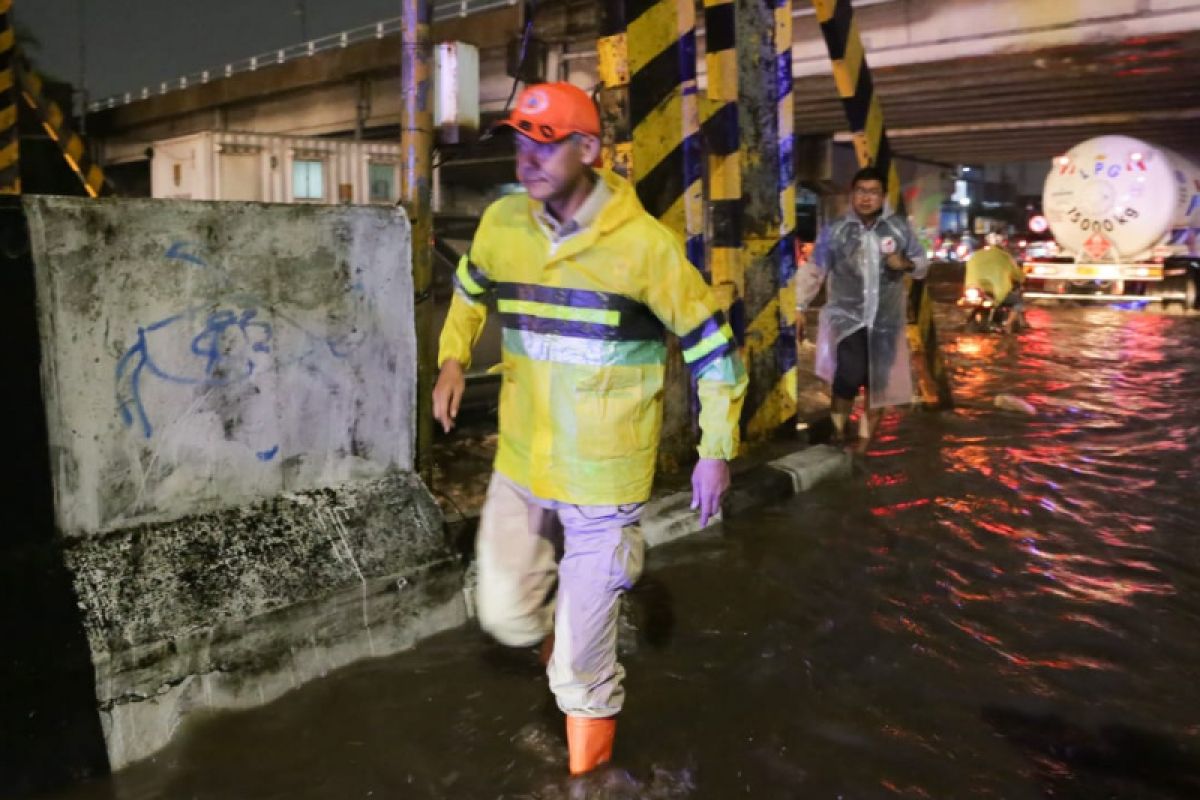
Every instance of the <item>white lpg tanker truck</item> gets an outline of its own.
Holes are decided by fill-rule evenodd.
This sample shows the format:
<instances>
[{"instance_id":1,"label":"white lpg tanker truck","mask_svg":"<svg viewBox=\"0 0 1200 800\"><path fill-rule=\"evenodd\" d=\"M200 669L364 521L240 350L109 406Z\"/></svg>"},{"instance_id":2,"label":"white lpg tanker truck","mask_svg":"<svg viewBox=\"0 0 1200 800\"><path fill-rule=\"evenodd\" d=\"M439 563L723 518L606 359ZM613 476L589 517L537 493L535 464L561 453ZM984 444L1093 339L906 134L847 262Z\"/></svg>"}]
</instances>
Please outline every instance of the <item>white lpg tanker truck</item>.
<instances>
[{"instance_id":1,"label":"white lpg tanker truck","mask_svg":"<svg viewBox=\"0 0 1200 800\"><path fill-rule=\"evenodd\" d=\"M1200 166L1180 155L1132 137L1111 135L1088 139L1054 160L1043 191L1043 213L1060 248L1058 257L1026 261L1023 266L1027 276L1027 297L1097 300L1128 299L1131 295L1195 309L1200 285Z\"/></svg>"}]
</instances>

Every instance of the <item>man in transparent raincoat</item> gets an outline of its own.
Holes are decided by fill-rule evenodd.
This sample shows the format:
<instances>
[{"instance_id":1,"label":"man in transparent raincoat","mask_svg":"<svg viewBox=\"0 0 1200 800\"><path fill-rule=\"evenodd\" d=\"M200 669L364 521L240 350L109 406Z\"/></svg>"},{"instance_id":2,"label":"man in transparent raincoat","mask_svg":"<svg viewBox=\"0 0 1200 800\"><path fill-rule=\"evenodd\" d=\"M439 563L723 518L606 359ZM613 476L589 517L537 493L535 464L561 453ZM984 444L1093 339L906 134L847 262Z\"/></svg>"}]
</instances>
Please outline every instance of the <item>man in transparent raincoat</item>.
<instances>
[{"instance_id":1,"label":"man in transparent raincoat","mask_svg":"<svg viewBox=\"0 0 1200 800\"><path fill-rule=\"evenodd\" d=\"M729 484L728 461L737 454L739 421L747 380L733 334L710 288L685 256L681 240L644 210L631 184L610 170L592 169L601 151L599 114L588 94L566 82L526 87L505 125L513 131L518 179L526 191L494 202L483 215L470 251L456 270L454 298L441 336L433 412L446 430L452 428L464 387L463 372L487 314L487 298L494 298L503 326L498 451L476 538L477 608L480 625L503 644L520 647L542 643L551 688L566 719L570 773L585 773L610 759L624 689L616 649L619 597L637 581L644 558L638 522L651 489L661 428L666 329L677 335L701 403L699 460L692 476L693 502L702 526L719 510L721 496ZM562 559L556 563L556 542L562 541Z\"/></svg>"},{"instance_id":2,"label":"man in transparent raincoat","mask_svg":"<svg viewBox=\"0 0 1200 800\"><path fill-rule=\"evenodd\" d=\"M865 391L864 410L859 422L859 437L869 441L885 407L912 403L913 385L906 331L907 277L924 278L929 264L923 247L907 222L898 216L884 213L884 175L872 166L858 171L851 182L851 208L846 215L822 228L810 260L801 266L797 276L798 338L803 338L803 312L819 291L823 282L827 282L827 299L820 313L815 370L819 377L831 384L831 416L837 441L845 441L845 429L860 388Z\"/></svg>"}]
</instances>

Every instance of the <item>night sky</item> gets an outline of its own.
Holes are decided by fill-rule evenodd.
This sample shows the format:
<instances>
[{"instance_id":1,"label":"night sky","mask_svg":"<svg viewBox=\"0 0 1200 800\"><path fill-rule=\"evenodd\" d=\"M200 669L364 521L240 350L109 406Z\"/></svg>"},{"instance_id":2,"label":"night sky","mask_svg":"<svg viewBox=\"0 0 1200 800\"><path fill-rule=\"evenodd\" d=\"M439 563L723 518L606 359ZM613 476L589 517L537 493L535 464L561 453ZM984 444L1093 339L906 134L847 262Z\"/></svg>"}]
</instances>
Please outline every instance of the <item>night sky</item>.
<instances>
[{"instance_id":1,"label":"night sky","mask_svg":"<svg viewBox=\"0 0 1200 800\"><path fill-rule=\"evenodd\" d=\"M399 16L401 0L81 0L14 0L13 7L18 24L26 27L41 44L30 56L46 74L78 84L80 79L79 19L81 5L89 33L86 42L87 83L91 99L135 89L302 41L299 6L304 6L309 39Z\"/></svg>"}]
</instances>

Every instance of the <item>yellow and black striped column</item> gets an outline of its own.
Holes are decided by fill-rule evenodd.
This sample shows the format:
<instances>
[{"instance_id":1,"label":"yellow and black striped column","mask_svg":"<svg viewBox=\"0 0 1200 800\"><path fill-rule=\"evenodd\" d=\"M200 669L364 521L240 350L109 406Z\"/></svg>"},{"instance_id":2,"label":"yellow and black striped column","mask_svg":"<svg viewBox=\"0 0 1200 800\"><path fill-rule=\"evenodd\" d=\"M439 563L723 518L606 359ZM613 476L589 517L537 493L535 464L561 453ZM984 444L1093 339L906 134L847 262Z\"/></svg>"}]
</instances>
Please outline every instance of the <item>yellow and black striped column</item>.
<instances>
[{"instance_id":1,"label":"yellow and black striped column","mask_svg":"<svg viewBox=\"0 0 1200 800\"><path fill-rule=\"evenodd\" d=\"M832 64L833 74L854 141L858 161L861 166L875 165L888 177L888 198L891 208L899 213L902 209L901 185L886 132L881 102L874 90L872 77L866 62L864 48L850 0L812 0Z\"/></svg>"},{"instance_id":2,"label":"yellow and black striped column","mask_svg":"<svg viewBox=\"0 0 1200 800\"><path fill-rule=\"evenodd\" d=\"M600 99L604 135L606 163L628 174L645 209L682 237L690 262L706 276L703 191L703 152L696 81L695 9L692 0L606 0L602 10L598 52L603 89ZM660 464L668 469L687 459L694 434L694 400L689 391L690 380L677 353L677 343L671 342L665 390L664 419Z\"/></svg>"},{"instance_id":3,"label":"yellow and black striped column","mask_svg":"<svg viewBox=\"0 0 1200 800\"><path fill-rule=\"evenodd\" d=\"M15 83L14 62L16 52L15 36L11 18L11 0L0 0L0 195L21 195L21 184L19 156L18 100Z\"/></svg>"},{"instance_id":4,"label":"yellow and black striped column","mask_svg":"<svg viewBox=\"0 0 1200 800\"><path fill-rule=\"evenodd\" d=\"M712 286L723 306L739 344L745 343L744 268L742 257L742 191L738 120L738 67L736 47L736 8L733 0L704 0L707 88L701 107L703 142L707 153L709 216L709 275Z\"/></svg>"},{"instance_id":5,"label":"yellow and black striped column","mask_svg":"<svg viewBox=\"0 0 1200 800\"><path fill-rule=\"evenodd\" d=\"M901 183L886 132L881 102L874 88L862 41L850 0L812 0L832 64L832 70L854 140L859 165L875 165L886 175L889 205L897 214L904 214L904 206ZM911 288L908 336L917 369L918 387L924 404L931 407L949 407L952 403L949 380L938 344L932 309L932 300L924 281L914 281Z\"/></svg>"},{"instance_id":6,"label":"yellow and black striped column","mask_svg":"<svg viewBox=\"0 0 1200 800\"><path fill-rule=\"evenodd\" d=\"M632 142L631 155L633 180L639 197L648 212L685 237L689 258L703 272L702 219L703 211L702 176L703 168L695 80L696 53L693 4L687 0L624 0L629 80L628 108Z\"/></svg>"},{"instance_id":7,"label":"yellow and black striped column","mask_svg":"<svg viewBox=\"0 0 1200 800\"><path fill-rule=\"evenodd\" d=\"M791 61L792 21L790 0L735 0L737 19L736 44L739 74L739 118L743 204L742 229L745 268L744 295L746 321L743 353L751 381L742 415L747 440L764 437L796 413L796 368L794 295L791 281L795 271L794 237L795 209L794 127Z\"/></svg>"},{"instance_id":8,"label":"yellow and black striped column","mask_svg":"<svg viewBox=\"0 0 1200 800\"><path fill-rule=\"evenodd\" d=\"M625 0L605 0L601 9L599 33L597 41L598 69L601 85L598 98L602 124L603 158L605 166L628 178L632 178L632 137L629 118L629 68L625 12Z\"/></svg>"},{"instance_id":9,"label":"yellow and black striped column","mask_svg":"<svg viewBox=\"0 0 1200 800\"><path fill-rule=\"evenodd\" d=\"M56 102L44 95L43 80L24 57L18 55L16 65L22 97L32 110L37 113L46 132L58 145L71 169L76 173L88 195L94 198L107 190L107 184L103 171L91 158L81 137L72 130L66 115Z\"/></svg>"}]
</instances>

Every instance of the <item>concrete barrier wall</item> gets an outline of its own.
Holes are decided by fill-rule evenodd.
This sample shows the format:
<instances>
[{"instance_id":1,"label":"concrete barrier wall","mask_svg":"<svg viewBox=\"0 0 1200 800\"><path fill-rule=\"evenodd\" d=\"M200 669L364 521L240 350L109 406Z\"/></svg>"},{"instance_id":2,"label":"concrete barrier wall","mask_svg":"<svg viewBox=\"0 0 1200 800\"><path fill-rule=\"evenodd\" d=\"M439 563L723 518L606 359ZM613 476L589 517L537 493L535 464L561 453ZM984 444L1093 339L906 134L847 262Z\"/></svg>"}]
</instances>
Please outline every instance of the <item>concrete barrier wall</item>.
<instances>
[{"instance_id":1,"label":"concrete barrier wall","mask_svg":"<svg viewBox=\"0 0 1200 800\"><path fill-rule=\"evenodd\" d=\"M45 394L58 531L75 585L96 673L98 705L114 767L149 754L165 742L185 715L196 708L258 704L315 675L364 656L392 653L431 631L463 621L459 565L444 540L440 513L413 473L416 365L409 227L401 210L375 208L32 197L26 200L37 278Z\"/></svg>"}]
</instances>

